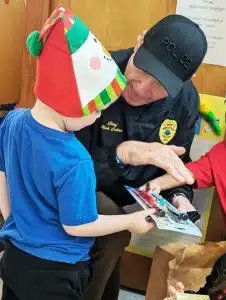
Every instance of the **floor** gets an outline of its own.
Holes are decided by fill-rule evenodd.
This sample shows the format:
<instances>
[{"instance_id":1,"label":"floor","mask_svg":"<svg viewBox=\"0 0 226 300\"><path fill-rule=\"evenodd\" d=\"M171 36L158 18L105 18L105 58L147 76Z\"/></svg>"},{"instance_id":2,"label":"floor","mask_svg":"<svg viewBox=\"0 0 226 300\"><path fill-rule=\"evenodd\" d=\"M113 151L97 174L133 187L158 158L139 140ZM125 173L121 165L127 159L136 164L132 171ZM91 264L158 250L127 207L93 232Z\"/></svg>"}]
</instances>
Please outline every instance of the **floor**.
<instances>
[{"instance_id":1,"label":"floor","mask_svg":"<svg viewBox=\"0 0 226 300\"><path fill-rule=\"evenodd\" d=\"M145 297L141 295L140 295L130 292L124 290L120 290L120 292L118 300L145 300ZM1 298L2 282L0 279L0 300Z\"/></svg>"},{"instance_id":2,"label":"floor","mask_svg":"<svg viewBox=\"0 0 226 300\"><path fill-rule=\"evenodd\" d=\"M144 296L130 292L124 290L120 290L119 299L117 300L145 300L145 296Z\"/></svg>"}]
</instances>

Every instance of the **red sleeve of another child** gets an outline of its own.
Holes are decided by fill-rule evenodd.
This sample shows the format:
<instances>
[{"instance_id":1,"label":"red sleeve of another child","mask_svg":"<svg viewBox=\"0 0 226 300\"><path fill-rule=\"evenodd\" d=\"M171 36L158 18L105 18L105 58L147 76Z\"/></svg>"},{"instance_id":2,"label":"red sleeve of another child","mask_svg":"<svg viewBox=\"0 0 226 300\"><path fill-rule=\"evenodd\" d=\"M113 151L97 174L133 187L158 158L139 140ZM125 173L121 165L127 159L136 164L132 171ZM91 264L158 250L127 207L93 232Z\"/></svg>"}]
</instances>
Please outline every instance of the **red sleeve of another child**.
<instances>
[{"instance_id":1,"label":"red sleeve of another child","mask_svg":"<svg viewBox=\"0 0 226 300\"><path fill-rule=\"evenodd\" d=\"M207 153L206 155L201 157L199 160L186 164L186 167L191 171L195 178L197 188L206 188L210 187L214 185L214 182L213 177L211 164Z\"/></svg>"}]
</instances>

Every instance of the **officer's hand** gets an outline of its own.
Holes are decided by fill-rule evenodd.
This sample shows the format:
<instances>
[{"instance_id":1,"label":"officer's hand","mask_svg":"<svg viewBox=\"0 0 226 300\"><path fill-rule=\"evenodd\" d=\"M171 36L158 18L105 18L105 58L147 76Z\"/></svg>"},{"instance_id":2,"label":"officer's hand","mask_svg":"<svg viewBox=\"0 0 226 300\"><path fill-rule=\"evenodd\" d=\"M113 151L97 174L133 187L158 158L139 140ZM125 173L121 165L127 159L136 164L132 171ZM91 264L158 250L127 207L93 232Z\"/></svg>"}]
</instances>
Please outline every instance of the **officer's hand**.
<instances>
[{"instance_id":1,"label":"officer's hand","mask_svg":"<svg viewBox=\"0 0 226 300\"><path fill-rule=\"evenodd\" d=\"M137 36L137 42L134 48L135 53L139 47L143 44L144 35L146 34L147 30L144 31Z\"/></svg>"},{"instance_id":2,"label":"officer's hand","mask_svg":"<svg viewBox=\"0 0 226 300\"><path fill-rule=\"evenodd\" d=\"M186 197L181 195L178 195L173 198L172 203L178 210L179 211L183 213L191 212L192 211L196 211L196 209Z\"/></svg>"},{"instance_id":3,"label":"officer's hand","mask_svg":"<svg viewBox=\"0 0 226 300\"><path fill-rule=\"evenodd\" d=\"M185 154L185 149L182 147L173 146L165 145L158 143L149 143L134 141L127 141L120 144L117 148L117 155L122 162L132 165L136 166L143 165L153 165L162 169L163 169L172 176L178 181L182 183L193 184L194 180L190 173L184 165L180 158L178 156Z\"/></svg>"},{"instance_id":4,"label":"officer's hand","mask_svg":"<svg viewBox=\"0 0 226 300\"><path fill-rule=\"evenodd\" d=\"M181 195L178 195L173 197L172 203L177 209L179 211L183 213L187 213L189 217L190 220L198 226L200 225L200 222L201 216L196 209L186 197Z\"/></svg>"},{"instance_id":5,"label":"officer's hand","mask_svg":"<svg viewBox=\"0 0 226 300\"><path fill-rule=\"evenodd\" d=\"M184 293L184 285L180 282L178 282L175 287L171 286L169 286L168 291L169 297L163 299L165 300L169 300L174 299L174 298L177 294L178 293Z\"/></svg>"}]
</instances>

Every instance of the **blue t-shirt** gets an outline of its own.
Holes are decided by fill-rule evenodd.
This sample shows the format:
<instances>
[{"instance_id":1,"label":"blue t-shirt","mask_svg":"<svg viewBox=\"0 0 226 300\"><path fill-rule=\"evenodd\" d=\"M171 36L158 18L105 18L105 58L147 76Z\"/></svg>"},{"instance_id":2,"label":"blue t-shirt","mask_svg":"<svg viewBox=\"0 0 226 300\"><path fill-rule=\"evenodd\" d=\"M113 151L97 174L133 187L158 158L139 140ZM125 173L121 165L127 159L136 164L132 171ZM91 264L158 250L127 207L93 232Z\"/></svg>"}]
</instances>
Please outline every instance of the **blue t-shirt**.
<instances>
[{"instance_id":1,"label":"blue t-shirt","mask_svg":"<svg viewBox=\"0 0 226 300\"><path fill-rule=\"evenodd\" d=\"M82 144L78 141L73 133L66 133L51 129L40 124L33 118L30 110L18 109L9 113L0 127L0 170L6 173L9 192L9 198L11 213L0 232L0 238L4 241L10 240L16 247L32 255L49 260L72 263L89 259L89 252L94 242L94 238L84 237L74 237L67 234L61 225L79 225L95 221L98 217L97 213L95 192L96 182L92 159Z\"/></svg>"}]
</instances>

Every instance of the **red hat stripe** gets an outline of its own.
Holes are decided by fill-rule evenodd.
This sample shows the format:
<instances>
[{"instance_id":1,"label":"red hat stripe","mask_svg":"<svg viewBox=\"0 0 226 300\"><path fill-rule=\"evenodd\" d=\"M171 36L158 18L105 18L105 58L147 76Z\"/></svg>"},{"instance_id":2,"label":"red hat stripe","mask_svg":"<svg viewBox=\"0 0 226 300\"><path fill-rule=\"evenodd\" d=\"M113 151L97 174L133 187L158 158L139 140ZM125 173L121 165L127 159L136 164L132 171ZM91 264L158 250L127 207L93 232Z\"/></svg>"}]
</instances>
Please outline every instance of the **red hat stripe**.
<instances>
[{"instance_id":1,"label":"red hat stripe","mask_svg":"<svg viewBox=\"0 0 226 300\"><path fill-rule=\"evenodd\" d=\"M90 114L96 112L98 110L94 101L93 99L88 105L88 106L90 113Z\"/></svg>"},{"instance_id":2,"label":"red hat stripe","mask_svg":"<svg viewBox=\"0 0 226 300\"><path fill-rule=\"evenodd\" d=\"M121 94L122 90L119 85L116 79L112 82L112 86L117 96L119 96Z\"/></svg>"}]
</instances>

